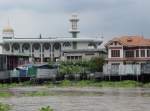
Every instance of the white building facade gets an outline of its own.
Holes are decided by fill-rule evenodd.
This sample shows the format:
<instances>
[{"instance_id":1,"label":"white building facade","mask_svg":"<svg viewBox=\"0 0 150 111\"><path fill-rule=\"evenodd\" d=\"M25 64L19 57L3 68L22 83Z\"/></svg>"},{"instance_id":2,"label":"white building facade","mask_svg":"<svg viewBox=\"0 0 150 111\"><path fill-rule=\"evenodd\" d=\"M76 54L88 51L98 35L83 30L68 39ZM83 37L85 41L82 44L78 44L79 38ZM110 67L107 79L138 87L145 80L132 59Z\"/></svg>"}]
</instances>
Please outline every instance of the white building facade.
<instances>
[{"instance_id":1,"label":"white building facade","mask_svg":"<svg viewBox=\"0 0 150 111\"><path fill-rule=\"evenodd\" d=\"M77 23L79 20L77 16L78 15L72 15L71 19L70 20L71 24L71 28L69 31L72 35L72 37L64 37L66 38L61 37L43 38L42 38L41 34L40 37L36 38L23 38L15 37L14 35L14 31L9 25L3 29L2 39L0 44L2 49L2 54L13 55L23 55L28 56L30 57L30 61L35 62L44 62L62 60L72 60L89 59L92 57L100 56L99 55L101 49L97 48L101 45L103 39L99 38L92 38L94 37L85 38L77 37L77 35L79 32L77 25Z\"/></svg>"}]
</instances>

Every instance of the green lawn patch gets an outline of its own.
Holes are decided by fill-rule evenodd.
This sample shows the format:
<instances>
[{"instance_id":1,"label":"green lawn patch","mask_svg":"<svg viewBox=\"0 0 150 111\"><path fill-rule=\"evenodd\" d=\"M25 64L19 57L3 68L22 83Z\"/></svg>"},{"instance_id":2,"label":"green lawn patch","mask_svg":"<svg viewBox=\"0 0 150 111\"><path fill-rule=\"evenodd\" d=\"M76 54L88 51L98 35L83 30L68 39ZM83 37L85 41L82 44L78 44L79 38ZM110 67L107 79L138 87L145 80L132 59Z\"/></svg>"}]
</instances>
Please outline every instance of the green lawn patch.
<instances>
[{"instance_id":1,"label":"green lawn patch","mask_svg":"<svg viewBox=\"0 0 150 111\"><path fill-rule=\"evenodd\" d=\"M9 92L3 91L1 92L0 93L0 97L10 97L14 95Z\"/></svg>"},{"instance_id":2,"label":"green lawn patch","mask_svg":"<svg viewBox=\"0 0 150 111\"><path fill-rule=\"evenodd\" d=\"M0 103L0 111L9 111L11 109L10 105L6 104L4 104Z\"/></svg>"}]
</instances>

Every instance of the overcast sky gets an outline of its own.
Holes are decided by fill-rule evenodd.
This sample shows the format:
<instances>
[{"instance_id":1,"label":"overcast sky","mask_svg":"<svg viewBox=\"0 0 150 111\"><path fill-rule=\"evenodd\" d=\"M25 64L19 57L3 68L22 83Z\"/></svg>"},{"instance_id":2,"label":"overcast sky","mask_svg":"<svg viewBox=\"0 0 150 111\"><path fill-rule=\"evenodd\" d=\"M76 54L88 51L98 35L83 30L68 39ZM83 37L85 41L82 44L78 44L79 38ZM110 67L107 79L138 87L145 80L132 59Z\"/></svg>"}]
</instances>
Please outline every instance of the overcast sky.
<instances>
[{"instance_id":1,"label":"overcast sky","mask_svg":"<svg viewBox=\"0 0 150 111\"><path fill-rule=\"evenodd\" d=\"M41 33L44 37L59 36L67 37L72 36L68 32L69 27L69 23L68 19L72 13L78 13L80 18L79 27L81 32L80 35L85 36L91 37L95 36L100 37L102 33L104 37L107 40L113 37L124 35L143 35L148 38L150 35L150 0L0 0L0 30L2 31L3 27L7 24L8 18L9 18L10 23L14 30L17 37L36 37Z\"/></svg>"}]
</instances>

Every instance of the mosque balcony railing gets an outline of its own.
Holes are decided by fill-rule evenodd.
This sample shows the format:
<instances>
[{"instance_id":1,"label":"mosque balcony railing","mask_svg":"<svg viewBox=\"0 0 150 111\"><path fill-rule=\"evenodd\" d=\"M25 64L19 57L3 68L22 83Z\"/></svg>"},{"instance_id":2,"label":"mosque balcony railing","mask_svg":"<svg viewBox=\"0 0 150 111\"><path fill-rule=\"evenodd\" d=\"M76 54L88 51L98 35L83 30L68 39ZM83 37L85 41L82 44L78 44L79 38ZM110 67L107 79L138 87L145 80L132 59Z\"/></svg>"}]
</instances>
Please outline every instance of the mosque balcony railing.
<instances>
[{"instance_id":1,"label":"mosque balcony railing","mask_svg":"<svg viewBox=\"0 0 150 111\"><path fill-rule=\"evenodd\" d=\"M102 49L63 49L62 52L76 52L76 51L80 52L89 51L94 52L92 51L97 52L102 51Z\"/></svg>"},{"instance_id":2,"label":"mosque balcony railing","mask_svg":"<svg viewBox=\"0 0 150 111\"><path fill-rule=\"evenodd\" d=\"M10 55L23 56L31 56L31 54L30 53L26 53L14 52L3 52L5 53L3 54Z\"/></svg>"}]
</instances>

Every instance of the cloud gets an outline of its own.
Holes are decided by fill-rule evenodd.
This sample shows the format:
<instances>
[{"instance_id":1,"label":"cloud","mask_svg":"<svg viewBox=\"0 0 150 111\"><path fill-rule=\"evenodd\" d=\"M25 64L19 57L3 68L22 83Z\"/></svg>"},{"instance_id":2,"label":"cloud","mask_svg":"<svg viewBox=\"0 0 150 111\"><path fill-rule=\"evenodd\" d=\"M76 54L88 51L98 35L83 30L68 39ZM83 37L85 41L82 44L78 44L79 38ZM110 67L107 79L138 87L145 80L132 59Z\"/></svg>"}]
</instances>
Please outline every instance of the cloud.
<instances>
[{"instance_id":1,"label":"cloud","mask_svg":"<svg viewBox=\"0 0 150 111\"><path fill-rule=\"evenodd\" d=\"M2 29L7 22L8 16L10 19L10 21L15 30L16 35L25 37L28 36L37 36L41 32L45 37L54 36L70 36L68 32L69 26L69 22L68 20L70 15L75 12L79 13L80 20L79 25L81 31L80 35L93 36L103 33L106 40L107 40L115 36L126 35L138 35L143 34L147 37L150 37L150 17L149 13L150 7L150 1L134 0L0 0L0 29Z\"/></svg>"}]
</instances>

